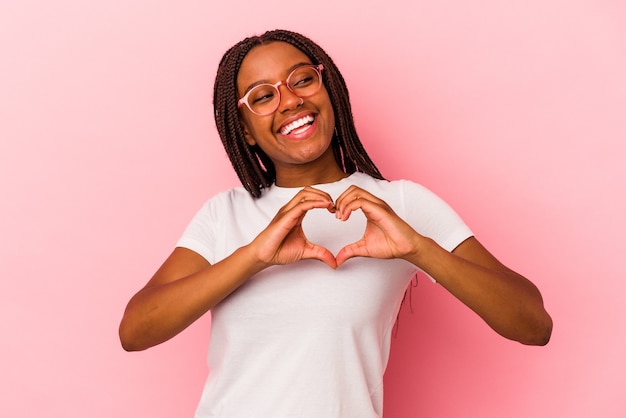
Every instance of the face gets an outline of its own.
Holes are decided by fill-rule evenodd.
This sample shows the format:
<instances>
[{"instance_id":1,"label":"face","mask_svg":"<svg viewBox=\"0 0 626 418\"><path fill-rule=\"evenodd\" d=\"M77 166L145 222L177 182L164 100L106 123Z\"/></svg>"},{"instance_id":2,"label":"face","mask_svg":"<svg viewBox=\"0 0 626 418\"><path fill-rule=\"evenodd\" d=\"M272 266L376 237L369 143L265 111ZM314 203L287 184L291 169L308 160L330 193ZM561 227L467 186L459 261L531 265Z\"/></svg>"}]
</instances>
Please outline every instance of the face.
<instances>
[{"instance_id":1,"label":"face","mask_svg":"<svg viewBox=\"0 0 626 418\"><path fill-rule=\"evenodd\" d=\"M278 176L283 169L313 164L319 160L332 156L331 141L335 125L333 109L327 92L323 84L318 92L311 96L301 99L282 84L280 88L280 102L276 111L270 115L259 116L251 112L245 105L240 107L241 119L248 144L257 145L266 153L275 165ZM302 51L285 42L274 42L254 47L243 60L237 77L237 87L239 98L243 97L251 88L260 83L273 84L286 79L294 68L304 64L311 64L310 60Z\"/></svg>"}]
</instances>

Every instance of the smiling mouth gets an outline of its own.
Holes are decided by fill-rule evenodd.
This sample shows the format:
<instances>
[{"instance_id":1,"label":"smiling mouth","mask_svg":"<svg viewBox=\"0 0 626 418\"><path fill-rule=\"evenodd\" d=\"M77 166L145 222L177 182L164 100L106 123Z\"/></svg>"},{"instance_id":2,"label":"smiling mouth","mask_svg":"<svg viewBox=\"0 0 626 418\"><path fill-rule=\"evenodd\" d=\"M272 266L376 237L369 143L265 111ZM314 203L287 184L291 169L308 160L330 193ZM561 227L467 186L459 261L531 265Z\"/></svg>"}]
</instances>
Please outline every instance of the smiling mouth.
<instances>
[{"instance_id":1,"label":"smiling mouth","mask_svg":"<svg viewBox=\"0 0 626 418\"><path fill-rule=\"evenodd\" d=\"M298 133L305 130L314 122L315 118L313 115L309 114L286 125L282 127L278 132L283 135L288 135L294 132Z\"/></svg>"}]
</instances>

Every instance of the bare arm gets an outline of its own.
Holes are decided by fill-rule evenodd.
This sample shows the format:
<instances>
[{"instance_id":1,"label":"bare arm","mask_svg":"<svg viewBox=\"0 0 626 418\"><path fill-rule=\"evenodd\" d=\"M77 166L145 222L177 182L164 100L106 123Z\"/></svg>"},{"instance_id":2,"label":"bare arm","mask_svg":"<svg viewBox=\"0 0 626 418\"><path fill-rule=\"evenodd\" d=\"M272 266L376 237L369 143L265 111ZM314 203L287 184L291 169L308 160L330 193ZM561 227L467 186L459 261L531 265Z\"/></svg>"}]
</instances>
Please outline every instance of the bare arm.
<instances>
[{"instance_id":1,"label":"bare arm","mask_svg":"<svg viewBox=\"0 0 626 418\"><path fill-rule=\"evenodd\" d=\"M419 234L393 212L385 202L357 187L352 187L336 200L337 218L347 219L352 211L361 209L368 220L364 236L361 240L345 247L337 254L337 265L341 264L351 257L361 256L381 258L402 258L412 263L426 272L481 317L497 332L505 337L525 344L544 345L549 341L552 329L552 320L544 307L541 295L536 287L527 279L503 265L473 237L463 242L451 253L442 248L434 241Z\"/></svg>"},{"instance_id":2,"label":"bare arm","mask_svg":"<svg viewBox=\"0 0 626 418\"><path fill-rule=\"evenodd\" d=\"M472 237L462 243L451 253L438 246L434 241L426 239L419 252L406 259L419 266L436 280L440 284L485 320L486 323L502 336L529 345L544 345L548 343L552 329L552 320L544 308L542 296L536 287L527 279L502 264L482 246L476 238Z\"/></svg>"},{"instance_id":3,"label":"bare arm","mask_svg":"<svg viewBox=\"0 0 626 418\"><path fill-rule=\"evenodd\" d=\"M122 345L128 351L142 350L161 343L175 336L220 302L258 272L272 265L291 263L303 259L317 259L335 268L335 258L328 250L307 241L301 227L302 220L307 212L314 208L326 208L333 213L334 205L329 195L316 189L305 188L281 209L265 230L260 233L251 243L240 248L221 261L212 265L198 254L188 249L176 248L147 284L129 301L120 325L119 334Z\"/></svg>"},{"instance_id":4,"label":"bare arm","mask_svg":"<svg viewBox=\"0 0 626 418\"><path fill-rule=\"evenodd\" d=\"M139 291L129 302L120 325L119 334L122 345L126 351L142 350L166 341L179 333L226 297L261 268L260 264L255 263L253 254L247 246L236 251L229 257L211 266L203 257L192 251L184 248L176 248L144 288Z\"/></svg>"}]
</instances>

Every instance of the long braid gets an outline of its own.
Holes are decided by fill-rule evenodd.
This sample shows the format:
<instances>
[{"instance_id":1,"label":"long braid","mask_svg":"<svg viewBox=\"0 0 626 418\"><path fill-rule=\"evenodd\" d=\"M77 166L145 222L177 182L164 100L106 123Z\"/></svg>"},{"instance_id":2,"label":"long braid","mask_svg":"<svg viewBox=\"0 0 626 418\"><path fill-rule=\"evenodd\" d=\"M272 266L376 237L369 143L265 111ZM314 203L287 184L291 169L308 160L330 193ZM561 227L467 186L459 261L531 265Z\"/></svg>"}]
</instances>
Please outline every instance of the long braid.
<instances>
[{"instance_id":1,"label":"long braid","mask_svg":"<svg viewBox=\"0 0 626 418\"><path fill-rule=\"evenodd\" d=\"M278 41L289 43L299 49L311 59L313 63L324 65L324 74L322 78L332 104L335 116L335 133L332 140L333 153L336 161L346 174L351 174L358 170L378 179L384 178L368 155L358 137L354 123L347 87L343 78L335 64L322 48L303 35L285 30L273 30L261 35L247 38L230 48L224 55L219 65L214 87L214 111L216 125L226 151L243 186L255 197L260 197L262 189L270 187L276 180L275 168L271 160L257 145L251 146L246 142L237 104L238 99L236 79L241 63L249 51L257 45Z\"/></svg>"},{"instance_id":2,"label":"long braid","mask_svg":"<svg viewBox=\"0 0 626 418\"><path fill-rule=\"evenodd\" d=\"M214 111L216 125L226 151L237 174L244 187L256 197L260 196L260 188L271 186L271 180L268 180L258 162L258 157L250 146L246 143L242 125L239 120L237 105L236 77L243 58L254 45L250 45L246 48L232 48L224 56L219 66L214 89Z\"/></svg>"}]
</instances>

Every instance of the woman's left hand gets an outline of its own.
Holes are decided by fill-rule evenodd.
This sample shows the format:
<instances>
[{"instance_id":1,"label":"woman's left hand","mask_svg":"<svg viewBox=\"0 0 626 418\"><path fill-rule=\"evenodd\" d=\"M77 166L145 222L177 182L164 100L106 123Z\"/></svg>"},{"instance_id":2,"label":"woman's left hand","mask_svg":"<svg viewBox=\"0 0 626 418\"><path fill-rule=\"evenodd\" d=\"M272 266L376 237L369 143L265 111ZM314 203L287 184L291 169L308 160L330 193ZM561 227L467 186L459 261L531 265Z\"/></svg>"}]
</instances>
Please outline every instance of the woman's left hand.
<instances>
[{"instance_id":1,"label":"woman's left hand","mask_svg":"<svg viewBox=\"0 0 626 418\"><path fill-rule=\"evenodd\" d=\"M417 233L414 229L398 216L387 203L368 192L356 186L351 186L336 199L335 205L337 218L344 221L348 219L353 211L360 209L364 214L367 220L364 236L358 241L348 245L341 249L336 256L337 267L349 259L358 256L384 259L397 258L405 258L416 252L419 242L423 237Z\"/></svg>"},{"instance_id":2,"label":"woman's left hand","mask_svg":"<svg viewBox=\"0 0 626 418\"><path fill-rule=\"evenodd\" d=\"M338 266L353 257L400 258L407 260L428 274L481 317L496 331L507 338L519 341L525 344L544 345L549 341L552 329L552 320L543 306L543 300L537 288L527 279L502 264L493 256L472 236L460 244L450 253L429 238L422 236L396 214L384 201L357 187L351 186L335 202L336 217L345 221L357 209L361 209L367 220L364 235L360 240L341 249L335 258Z\"/></svg>"}]
</instances>

